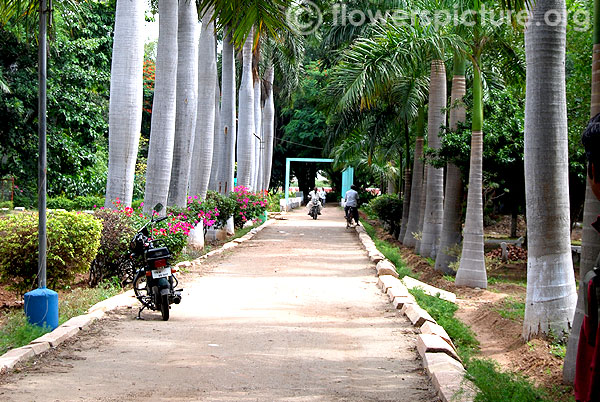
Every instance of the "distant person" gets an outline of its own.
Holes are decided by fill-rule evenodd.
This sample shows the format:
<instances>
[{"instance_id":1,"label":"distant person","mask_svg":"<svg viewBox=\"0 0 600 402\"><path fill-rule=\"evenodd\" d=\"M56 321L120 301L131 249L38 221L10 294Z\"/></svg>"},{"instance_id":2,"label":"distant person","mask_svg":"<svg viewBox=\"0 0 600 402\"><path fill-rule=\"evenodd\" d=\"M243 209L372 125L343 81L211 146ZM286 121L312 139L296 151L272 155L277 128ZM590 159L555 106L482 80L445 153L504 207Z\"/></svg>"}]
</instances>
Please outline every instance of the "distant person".
<instances>
[{"instance_id":1,"label":"distant person","mask_svg":"<svg viewBox=\"0 0 600 402\"><path fill-rule=\"evenodd\" d=\"M594 268L585 275L582 282L585 303L584 308L584 316L580 332L576 361L576 369L574 385L576 402L583 402L600 401L600 327L599 323L600 307L600 254L596 261ZM600 200L600 114L596 114L590 121L582 136L582 140L588 162L587 176L591 188L596 198ZM592 225L600 233L600 215Z\"/></svg>"},{"instance_id":2,"label":"distant person","mask_svg":"<svg viewBox=\"0 0 600 402\"><path fill-rule=\"evenodd\" d=\"M321 203L323 207L325 206L326 198L326 193L324 188L322 187L320 192L319 190L319 196Z\"/></svg>"},{"instance_id":3,"label":"distant person","mask_svg":"<svg viewBox=\"0 0 600 402\"><path fill-rule=\"evenodd\" d=\"M360 226L359 222L358 205L359 199L359 195L357 191L357 187L353 184L350 189L346 192L345 197L345 214L347 219L349 215L355 220L357 226Z\"/></svg>"}]
</instances>

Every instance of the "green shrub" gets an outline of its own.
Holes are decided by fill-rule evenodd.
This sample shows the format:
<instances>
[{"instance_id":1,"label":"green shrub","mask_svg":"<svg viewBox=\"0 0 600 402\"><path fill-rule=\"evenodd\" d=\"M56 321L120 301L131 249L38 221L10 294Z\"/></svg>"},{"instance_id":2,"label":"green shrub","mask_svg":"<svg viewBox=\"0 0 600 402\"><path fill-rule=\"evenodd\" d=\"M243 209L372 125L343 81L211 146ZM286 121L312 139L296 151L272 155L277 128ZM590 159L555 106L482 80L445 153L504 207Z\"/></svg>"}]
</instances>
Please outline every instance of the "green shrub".
<instances>
[{"instance_id":1,"label":"green shrub","mask_svg":"<svg viewBox=\"0 0 600 402\"><path fill-rule=\"evenodd\" d=\"M86 273L99 248L102 226L101 222L92 216L82 213L55 211L48 214L47 228L48 232L47 277L50 287L71 285L76 273ZM30 289L37 282L38 260L38 218L37 213L25 213L0 217L0 279L9 284L10 288L22 294Z\"/></svg>"},{"instance_id":2,"label":"green shrub","mask_svg":"<svg viewBox=\"0 0 600 402\"><path fill-rule=\"evenodd\" d=\"M371 210L377 215L379 219L386 223L390 226L390 233L394 232L397 227L399 227L402 217L402 201L397 195L389 194L385 194L372 199L369 203Z\"/></svg>"},{"instance_id":3,"label":"green shrub","mask_svg":"<svg viewBox=\"0 0 600 402\"><path fill-rule=\"evenodd\" d=\"M102 231L98 252L90 267L89 282L91 286L95 286L105 278L117 277L123 283L126 281L129 267L127 256L129 244L136 231L133 226L132 220L124 214L119 211L101 208L94 211L94 216L102 222Z\"/></svg>"},{"instance_id":4,"label":"green shrub","mask_svg":"<svg viewBox=\"0 0 600 402\"><path fill-rule=\"evenodd\" d=\"M96 196L78 196L73 199L74 204L74 208L78 210L92 210L96 208L100 208L104 206L104 197Z\"/></svg>"},{"instance_id":5,"label":"green shrub","mask_svg":"<svg viewBox=\"0 0 600 402\"><path fill-rule=\"evenodd\" d=\"M12 201L4 201L0 202L0 208L7 208L12 209L14 208L13 203Z\"/></svg>"},{"instance_id":6,"label":"green shrub","mask_svg":"<svg viewBox=\"0 0 600 402\"><path fill-rule=\"evenodd\" d=\"M56 197L51 197L47 199L47 208L52 209L63 209L69 211L76 209L76 205L74 201L66 197L62 196Z\"/></svg>"},{"instance_id":7,"label":"green shrub","mask_svg":"<svg viewBox=\"0 0 600 402\"><path fill-rule=\"evenodd\" d=\"M141 210L142 208L143 200L139 199L141 200L136 200L132 202L132 206L131 204L132 209L137 210Z\"/></svg>"},{"instance_id":8,"label":"green shrub","mask_svg":"<svg viewBox=\"0 0 600 402\"><path fill-rule=\"evenodd\" d=\"M377 195L370 191L359 191L360 203L363 204L368 203L373 199L377 197ZM342 194L340 198L344 197L345 195L346 194Z\"/></svg>"}]
</instances>

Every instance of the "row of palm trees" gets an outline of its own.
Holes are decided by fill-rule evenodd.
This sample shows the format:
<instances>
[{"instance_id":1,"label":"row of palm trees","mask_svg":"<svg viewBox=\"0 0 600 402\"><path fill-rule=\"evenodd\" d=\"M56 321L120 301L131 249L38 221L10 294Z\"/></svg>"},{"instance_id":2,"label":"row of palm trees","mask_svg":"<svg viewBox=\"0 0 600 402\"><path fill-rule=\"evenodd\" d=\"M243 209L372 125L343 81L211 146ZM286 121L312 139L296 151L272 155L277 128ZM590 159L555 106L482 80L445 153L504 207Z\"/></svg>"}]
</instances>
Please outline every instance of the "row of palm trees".
<instances>
[{"instance_id":1,"label":"row of palm trees","mask_svg":"<svg viewBox=\"0 0 600 402\"><path fill-rule=\"evenodd\" d=\"M457 285L487 288L484 248L482 187L483 175L483 105L487 73L493 73L497 63L515 67L509 74L517 77L523 63L519 56L519 37L510 27L486 25L476 17L472 27L447 27L436 30L429 26L395 26L382 21L368 30L359 31L334 62L333 82L330 87L337 101L333 109L336 118L357 129L382 109L391 107L396 112L389 116L389 130L398 142L403 140L396 127L404 119L418 122L427 108L427 147L439 148L439 129L446 124L446 110L450 111L449 130L456 130L458 122L465 122L465 72L469 70L472 86L470 167L468 177L462 177L459 169L449 162L445 167L446 177L444 190L444 169L423 160L423 134L417 123L412 170L408 151L405 159L404 213L399 240L422 255L434 259L436 268L448 274L460 248L460 259L455 280ZM525 30L526 85L525 132L525 172L528 249L528 273L526 307L523 334L524 339L542 335L571 335L565 365L565 379L573 380L575 354L582 313L575 314L577 297L570 245L567 126L565 80L566 11L564 0L538 0L530 4L528 26ZM586 220L581 275L591 268L600 248L600 240L588 223L600 213L600 206L588 189L585 206ZM434 10L458 5L433 0L423 0L417 8ZM465 224L461 234L461 209L463 180L467 180L468 188ZM559 10L563 17L559 23L552 26L545 23L544 18L549 10ZM446 65L452 63L452 85L449 104L446 92ZM458 4L464 9L474 9L481 6L480 2L467 0ZM341 143L334 150L346 157L347 144ZM592 104L592 116L599 111L600 101ZM600 74L596 75L592 91L597 91ZM347 114L360 114L364 119L348 118ZM352 141L358 142L352 133Z\"/></svg>"},{"instance_id":2,"label":"row of palm trees","mask_svg":"<svg viewBox=\"0 0 600 402\"><path fill-rule=\"evenodd\" d=\"M288 35L284 15L286 2L282 0L255 2L207 0L197 3L192 0L158 0L159 34L156 61L156 75L146 176L144 209L148 211L156 204L185 206L188 195L199 195L203 199L209 189L225 193L233 190L237 159L237 183L256 191L267 189L269 185L274 141L274 107L273 84L277 49ZM134 174L141 120L143 42L141 38L144 10L144 3L118 1L117 5L113 53L109 118L109 168L106 197L108 207L112 200L119 198L127 205L132 202ZM223 31L221 84L218 80L216 34ZM236 87L236 53L241 52L242 74L239 92ZM202 21L199 36L197 32L199 15ZM298 63L298 57L290 62Z\"/></svg>"}]
</instances>

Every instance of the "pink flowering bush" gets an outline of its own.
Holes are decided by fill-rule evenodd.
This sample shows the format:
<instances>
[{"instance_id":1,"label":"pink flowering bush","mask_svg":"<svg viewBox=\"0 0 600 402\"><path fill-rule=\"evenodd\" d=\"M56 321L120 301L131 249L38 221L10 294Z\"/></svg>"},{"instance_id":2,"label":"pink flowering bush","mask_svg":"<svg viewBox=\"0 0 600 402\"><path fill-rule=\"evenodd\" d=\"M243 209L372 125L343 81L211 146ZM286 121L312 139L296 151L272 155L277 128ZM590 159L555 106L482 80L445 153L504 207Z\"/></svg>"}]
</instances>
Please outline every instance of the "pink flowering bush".
<instances>
[{"instance_id":1,"label":"pink flowering bush","mask_svg":"<svg viewBox=\"0 0 600 402\"><path fill-rule=\"evenodd\" d=\"M265 212L268 206L267 192L261 192L257 193L251 192L245 186L237 186L228 196L236 202L236 208L233 215L236 228L241 228L246 222L251 221L256 222Z\"/></svg>"},{"instance_id":2,"label":"pink flowering bush","mask_svg":"<svg viewBox=\"0 0 600 402\"><path fill-rule=\"evenodd\" d=\"M124 283L126 277L131 275L132 264L128 258L129 244L133 236L144 224L150 220L151 216L142 212L143 202L136 209L124 205L120 199L113 201L114 209L101 207L94 210L94 215L101 220L103 225L101 243L98 253L90 268L90 285L94 285L104 278L116 276ZM186 244L190 231L194 226L186 221L184 216L170 213L168 219L154 225L151 235L156 242L156 246L167 246L173 256L178 255Z\"/></svg>"},{"instance_id":3,"label":"pink flowering bush","mask_svg":"<svg viewBox=\"0 0 600 402\"><path fill-rule=\"evenodd\" d=\"M227 219L232 216L236 206L234 201L214 191L209 191L203 201L198 195L188 197L187 206L184 208L169 208L170 212L178 216L181 221L184 221L194 226L202 221L205 232L210 227L218 228L223 227L226 223Z\"/></svg>"}]
</instances>

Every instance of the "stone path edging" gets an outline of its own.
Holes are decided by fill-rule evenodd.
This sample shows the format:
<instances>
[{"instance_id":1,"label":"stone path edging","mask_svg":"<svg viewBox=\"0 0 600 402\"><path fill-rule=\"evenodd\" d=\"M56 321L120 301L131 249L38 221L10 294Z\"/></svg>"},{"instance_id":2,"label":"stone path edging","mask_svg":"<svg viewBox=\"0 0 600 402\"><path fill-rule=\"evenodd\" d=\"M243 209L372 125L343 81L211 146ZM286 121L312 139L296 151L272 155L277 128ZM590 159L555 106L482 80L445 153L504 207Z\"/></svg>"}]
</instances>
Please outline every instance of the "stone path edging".
<instances>
[{"instance_id":1,"label":"stone path edging","mask_svg":"<svg viewBox=\"0 0 600 402\"><path fill-rule=\"evenodd\" d=\"M85 329L94 321L103 317L105 313L120 307L132 306L137 303L132 289L125 292L102 301L89 308L86 314L74 317L70 319L52 331L32 341L27 345L18 348L12 349L0 356L0 374L6 373L14 368L16 364L24 362L51 349L56 347L65 341L77 335L80 331ZM269 219L261 225L256 228L251 229L247 234L224 244L218 249L210 252L196 259L195 261L204 260L213 255L218 255L229 249L233 248L251 239L254 235L275 222L275 219ZM186 267L192 264L190 261L184 261L176 264L176 267Z\"/></svg>"},{"instance_id":2,"label":"stone path edging","mask_svg":"<svg viewBox=\"0 0 600 402\"><path fill-rule=\"evenodd\" d=\"M417 350L423 361L423 365L439 395L440 399L445 402L472 402L477 394L477 388L471 381L466 378L466 372L458 355L455 347L445 330L423 309L418 305L408 289L419 287L426 293L452 302L456 301L456 295L411 278L406 277L400 280L393 263L385 258L379 251L363 226L355 226L359 239L366 250L372 263L376 264L375 268L378 278L377 286L386 294L396 309L401 309L401 311L421 333L417 341ZM395 268L390 273L390 266Z\"/></svg>"}]
</instances>

